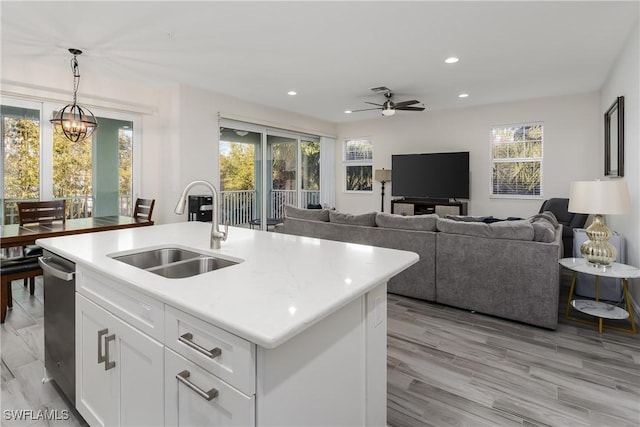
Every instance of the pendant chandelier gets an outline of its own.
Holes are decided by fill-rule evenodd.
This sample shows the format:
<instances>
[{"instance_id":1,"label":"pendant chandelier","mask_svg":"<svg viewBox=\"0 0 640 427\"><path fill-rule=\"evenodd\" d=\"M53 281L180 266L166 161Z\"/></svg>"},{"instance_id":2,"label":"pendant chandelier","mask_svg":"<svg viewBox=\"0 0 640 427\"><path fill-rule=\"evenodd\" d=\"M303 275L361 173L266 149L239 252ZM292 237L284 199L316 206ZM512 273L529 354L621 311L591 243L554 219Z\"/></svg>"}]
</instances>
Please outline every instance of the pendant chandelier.
<instances>
[{"instance_id":1,"label":"pendant chandelier","mask_svg":"<svg viewBox=\"0 0 640 427\"><path fill-rule=\"evenodd\" d=\"M77 93L79 84L80 76L77 56L83 54L81 50L70 48L69 51L73 56L71 60L71 67L74 79L73 98L73 103L65 106L61 110L54 112L50 121L56 130L64 134L66 138L73 142L81 141L91 136L98 126L97 120L93 114L88 108L77 105Z\"/></svg>"}]
</instances>

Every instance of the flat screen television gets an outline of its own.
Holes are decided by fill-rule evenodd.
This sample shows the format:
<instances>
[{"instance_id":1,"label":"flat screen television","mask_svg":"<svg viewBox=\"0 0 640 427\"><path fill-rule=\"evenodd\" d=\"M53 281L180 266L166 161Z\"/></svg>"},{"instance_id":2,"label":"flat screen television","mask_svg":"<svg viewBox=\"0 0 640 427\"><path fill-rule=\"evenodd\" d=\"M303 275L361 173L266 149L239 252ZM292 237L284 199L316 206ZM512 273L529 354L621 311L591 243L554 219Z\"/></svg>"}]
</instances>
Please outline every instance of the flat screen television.
<instances>
[{"instance_id":1,"label":"flat screen television","mask_svg":"<svg viewBox=\"0 0 640 427\"><path fill-rule=\"evenodd\" d=\"M469 199L469 152L449 152L447 153L411 154L392 155L392 195L408 198L449 199Z\"/></svg>"}]
</instances>

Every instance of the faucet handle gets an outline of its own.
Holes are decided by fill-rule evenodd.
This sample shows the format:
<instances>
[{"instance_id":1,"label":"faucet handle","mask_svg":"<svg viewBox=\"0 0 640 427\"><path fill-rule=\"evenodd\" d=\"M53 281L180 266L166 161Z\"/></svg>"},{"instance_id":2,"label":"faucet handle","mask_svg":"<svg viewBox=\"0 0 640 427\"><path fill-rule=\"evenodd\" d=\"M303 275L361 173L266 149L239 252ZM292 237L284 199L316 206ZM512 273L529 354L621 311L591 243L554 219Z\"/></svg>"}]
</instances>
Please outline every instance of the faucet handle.
<instances>
[{"instance_id":1,"label":"faucet handle","mask_svg":"<svg viewBox=\"0 0 640 427\"><path fill-rule=\"evenodd\" d=\"M224 231L220 233L222 233L223 234L222 241L226 241L226 240L228 236L228 223L226 220L224 226Z\"/></svg>"}]
</instances>

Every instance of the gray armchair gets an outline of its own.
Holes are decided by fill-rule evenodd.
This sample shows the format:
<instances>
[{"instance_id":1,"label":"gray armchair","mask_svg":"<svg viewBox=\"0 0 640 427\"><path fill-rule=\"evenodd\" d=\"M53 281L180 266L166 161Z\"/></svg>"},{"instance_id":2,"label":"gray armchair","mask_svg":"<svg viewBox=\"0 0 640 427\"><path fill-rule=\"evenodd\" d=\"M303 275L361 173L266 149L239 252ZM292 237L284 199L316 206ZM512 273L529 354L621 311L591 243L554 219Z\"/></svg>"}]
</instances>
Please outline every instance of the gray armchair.
<instances>
[{"instance_id":1,"label":"gray armchair","mask_svg":"<svg viewBox=\"0 0 640 427\"><path fill-rule=\"evenodd\" d=\"M539 212L550 211L555 215L559 223L562 224L563 228L562 234L563 242L564 257L571 257L573 253L573 228L583 228L587 220L588 216L587 214L572 213L568 211L569 198L552 198L543 202Z\"/></svg>"}]
</instances>

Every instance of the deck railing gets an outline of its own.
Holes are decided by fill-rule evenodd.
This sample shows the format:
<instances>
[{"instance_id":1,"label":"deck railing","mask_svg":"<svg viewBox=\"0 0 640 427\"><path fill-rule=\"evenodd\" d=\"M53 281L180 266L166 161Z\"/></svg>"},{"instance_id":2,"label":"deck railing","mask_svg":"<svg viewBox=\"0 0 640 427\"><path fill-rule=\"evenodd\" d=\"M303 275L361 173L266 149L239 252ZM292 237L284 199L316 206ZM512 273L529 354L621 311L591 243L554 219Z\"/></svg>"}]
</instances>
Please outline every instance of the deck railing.
<instances>
[{"instance_id":1,"label":"deck railing","mask_svg":"<svg viewBox=\"0 0 640 427\"><path fill-rule=\"evenodd\" d=\"M243 190L241 191L221 191L221 222L231 225L245 225L260 216L256 190ZM271 218L284 218L284 205L290 204L297 207L297 190L271 190L267 216ZM92 196L76 196L72 197L64 197L67 201L67 218L79 218L92 216L94 200ZM3 209L2 216L5 225L19 223L17 207L17 202L24 201L38 201L33 199L3 199L1 204ZM131 216L133 208L132 195L121 195L119 203L120 216ZM301 193L303 201L302 206L305 207L310 204L320 204L320 191L313 191L303 190Z\"/></svg>"},{"instance_id":2,"label":"deck railing","mask_svg":"<svg viewBox=\"0 0 640 427\"><path fill-rule=\"evenodd\" d=\"M222 191L220 207L221 211L220 216L220 222L224 224L237 225L248 224L250 220L257 218L256 190L239 190L237 191Z\"/></svg>"},{"instance_id":3,"label":"deck railing","mask_svg":"<svg viewBox=\"0 0 640 427\"><path fill-rule=\"evenodd\" d=\"M53 199L57 200L65 199L67 207L67 219L90 217L92 216L93 206L94 201L93 196L86 195L76 196ZM17 202L39 201L35 199L3 199L1 204L2 206L2 213L3 225L15 224L19 223L19 219L17 207ZM119 214L125 216L131 216L133 207L131 195L121 195L119 203Z\"/></svg>"},{"instance_id":4,"label":"deck railing","mask_svg":"<svg viewBox=\"0 0 640 427\"><path fill-rule=\"evenodd\" d=\"M254 190L241 190L237 191L221 191L220 221L232 225L245 225L254 219L259 218L260 214L257 199L257 192ZM269 200L267 216L270 218L284 218L284 206L288 204L297 206L297 190L271 190ZM313 191L303 190L301 194L304 202L303 205L305 207L309 204L320 204L320 195L319 191Z\"/></svg>"}]
</instances>

